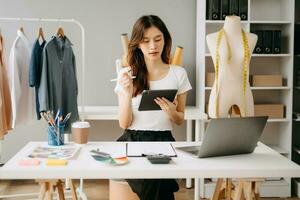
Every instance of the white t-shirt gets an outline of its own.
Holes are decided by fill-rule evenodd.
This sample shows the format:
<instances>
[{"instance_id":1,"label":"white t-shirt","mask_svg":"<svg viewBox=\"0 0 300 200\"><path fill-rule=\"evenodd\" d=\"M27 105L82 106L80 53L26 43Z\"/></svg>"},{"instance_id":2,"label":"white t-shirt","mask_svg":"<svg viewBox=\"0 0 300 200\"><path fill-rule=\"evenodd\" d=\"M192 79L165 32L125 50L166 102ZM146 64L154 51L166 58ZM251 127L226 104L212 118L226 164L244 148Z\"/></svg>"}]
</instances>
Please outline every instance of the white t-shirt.
<instances>
[{"instance_id":1,"label":"white t-shirt","mask_svg":"<svg viewBox=\"0 0 300 200\"><path fill-rule=\"evenodd\" d=\"M150 130L157 131L172 130L172 123L167 113L161 110L151 111L137 111L141 100L142 95L140 94L132 98L132 105L133 119L132 124L127 129L134 130ZM184 68L176 65L171 65L168 74L163 78L159 80L154 81L150 81L150 90L169 89L176 89L178 90L177 94L181 94L187 91L192 89L190 82L189 82L187 74ZM115 87L115 92L121 92L122 88L117 84L116 89Z\"/></svg>"}]
</instances>

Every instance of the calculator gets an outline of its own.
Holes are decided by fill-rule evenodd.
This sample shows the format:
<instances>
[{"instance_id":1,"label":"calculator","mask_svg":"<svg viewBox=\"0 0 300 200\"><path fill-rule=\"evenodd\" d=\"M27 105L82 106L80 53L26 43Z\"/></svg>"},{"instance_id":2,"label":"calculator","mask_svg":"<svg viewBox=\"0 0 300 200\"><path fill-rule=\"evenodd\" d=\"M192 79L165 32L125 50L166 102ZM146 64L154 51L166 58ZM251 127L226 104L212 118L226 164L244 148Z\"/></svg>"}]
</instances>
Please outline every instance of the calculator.
<instances>
[{"instance_id":1,"label":"calculator","mask_svg":"<svg viewBox=\"0 0 300 200\"><path fill-rule=\"evenodd\" d=\"M153 164L168 164L170 162L171 158L171 157L166 155L160 154L155 154L153 155L148 155L146 156L149 161Z\"/></svg>"}]
</instances>

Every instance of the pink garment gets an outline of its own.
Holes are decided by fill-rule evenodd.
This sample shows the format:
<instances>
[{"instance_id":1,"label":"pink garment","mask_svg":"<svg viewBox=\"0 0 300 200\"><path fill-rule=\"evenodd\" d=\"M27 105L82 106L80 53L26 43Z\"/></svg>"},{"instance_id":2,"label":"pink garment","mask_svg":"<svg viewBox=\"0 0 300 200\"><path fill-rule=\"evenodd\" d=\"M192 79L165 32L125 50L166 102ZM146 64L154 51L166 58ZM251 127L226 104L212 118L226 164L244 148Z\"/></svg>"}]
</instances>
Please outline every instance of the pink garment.
<instances>
[{"instance_id":1,"label":"pink garment","mask_svg":"<svg viewBox=\"0 0 300 200\"><path fill-rule=\"evenodd\" d=\"M0 139L3 139L5 134L7 134L9 130L12 130L12 114L11 97L9 89L7 73L5 61L4 56L4 51L3 38L1 34L0 35Z\"/></svg>"}]
</instances>

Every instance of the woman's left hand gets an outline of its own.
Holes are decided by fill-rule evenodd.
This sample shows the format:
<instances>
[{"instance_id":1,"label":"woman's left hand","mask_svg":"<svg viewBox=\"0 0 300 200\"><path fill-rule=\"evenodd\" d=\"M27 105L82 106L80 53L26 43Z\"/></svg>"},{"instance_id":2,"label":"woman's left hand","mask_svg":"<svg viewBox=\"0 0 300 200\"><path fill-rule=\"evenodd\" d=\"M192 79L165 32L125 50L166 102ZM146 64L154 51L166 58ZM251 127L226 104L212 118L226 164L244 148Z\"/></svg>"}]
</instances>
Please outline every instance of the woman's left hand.
<instances>
[{"instance_id":1,"label":"woman's left hand","mask_svg":"<svg viewBox=\"0 0 300 200\"><path fill-rule=\"evenodd\" d=\"M159 105L162 110L166 112L169 116L172 116L176 111L177 103L176 99L174 102L171 102L167 99L163 97L161 98L157 98L153 100Z\"/></svg>"}]
</instances>

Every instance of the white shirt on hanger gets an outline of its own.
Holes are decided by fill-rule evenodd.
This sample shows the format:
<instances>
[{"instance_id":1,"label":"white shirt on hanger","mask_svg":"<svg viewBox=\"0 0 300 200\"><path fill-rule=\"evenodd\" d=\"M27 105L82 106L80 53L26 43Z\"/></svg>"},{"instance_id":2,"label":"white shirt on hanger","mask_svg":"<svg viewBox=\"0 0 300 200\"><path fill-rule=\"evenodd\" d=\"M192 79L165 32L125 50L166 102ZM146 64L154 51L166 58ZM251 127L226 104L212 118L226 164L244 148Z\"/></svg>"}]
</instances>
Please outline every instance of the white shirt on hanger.
<instances>
[{"instance_id":1,"label":"white shirt on hanger","mask_svg":"<svg viewBox=\"0 0 300 200\"><path fill-rule=\"evenodd\" d=\"M19 125L25 125L30 123L35 120L35 111L34 90L29 87L29 67L31 50L31 46L27 38L24 33L19 30L17 32L17 37L14 42L11 49L10 53L8 69L9 84L11 93L12 103L13 118L12 127L14 128Z\"/></svg>"}]
</instances>

